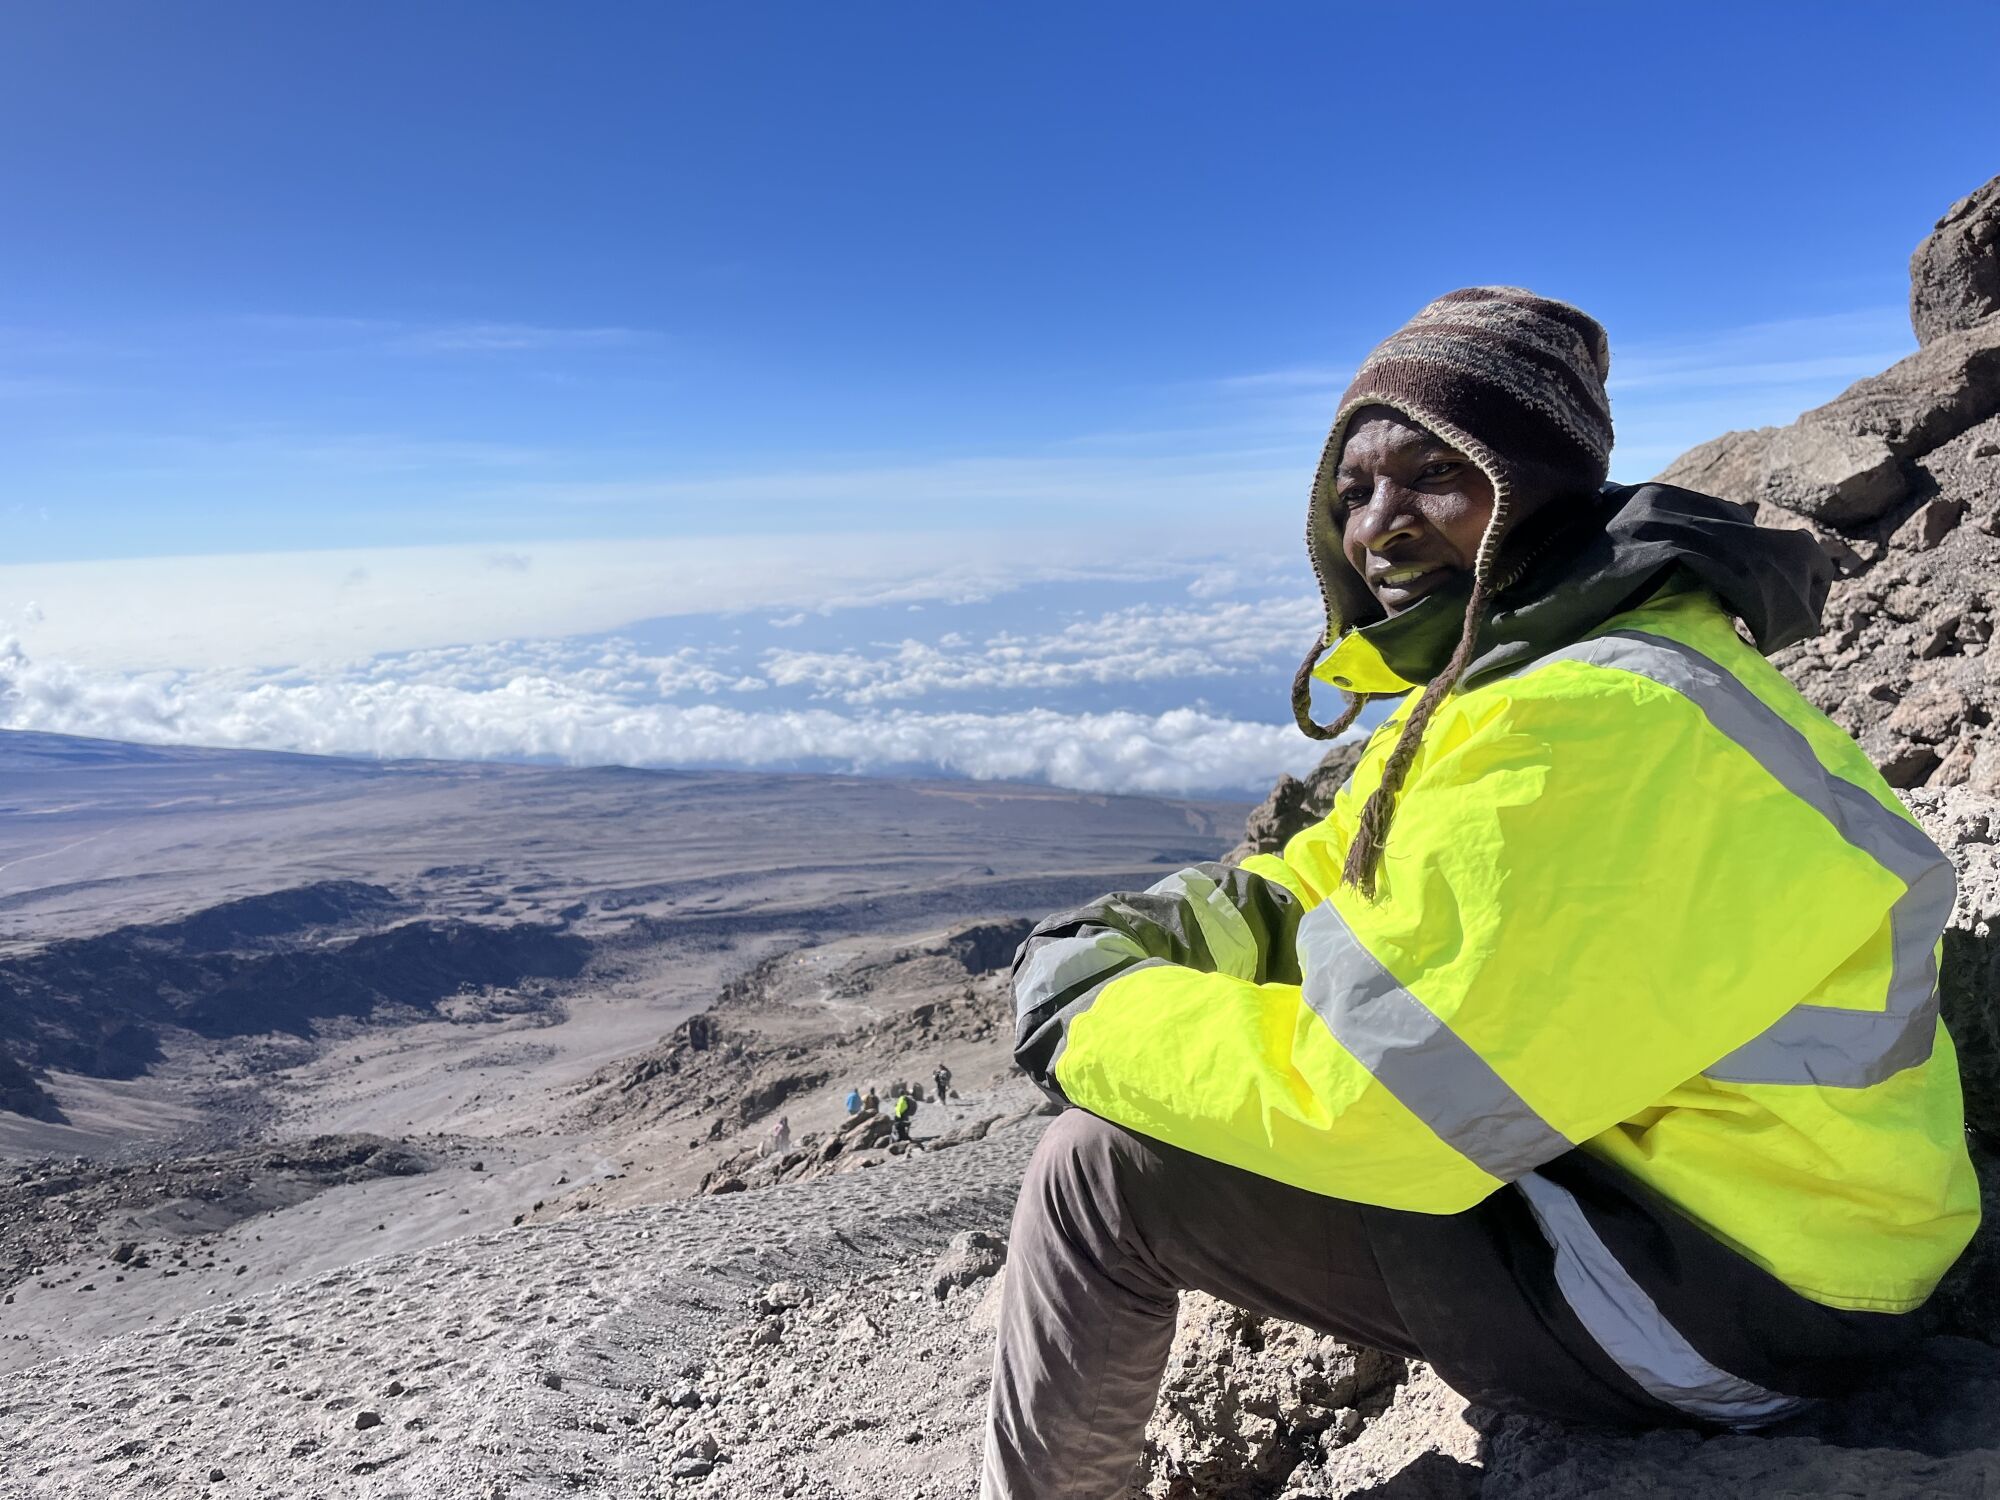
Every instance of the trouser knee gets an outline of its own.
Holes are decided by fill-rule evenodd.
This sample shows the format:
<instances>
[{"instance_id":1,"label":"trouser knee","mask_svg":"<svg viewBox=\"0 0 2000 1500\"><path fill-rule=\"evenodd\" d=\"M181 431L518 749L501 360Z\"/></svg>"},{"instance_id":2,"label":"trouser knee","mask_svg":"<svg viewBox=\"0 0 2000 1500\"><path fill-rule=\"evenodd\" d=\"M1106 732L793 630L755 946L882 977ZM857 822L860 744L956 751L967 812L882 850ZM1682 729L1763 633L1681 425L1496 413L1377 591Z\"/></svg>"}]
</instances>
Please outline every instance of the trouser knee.
<instances>
[{"instance_id":1,"label":"trouser knee","mask_svg":"<svg viewBox=\"0 0 2000 1500\"><path fill-rule=\"evenodd\" d=\"M1037 1148L1026 1174L1016 1218L1016 1232L1032 1241L1051 1234L1085 1249L1103 1266L1152 1260L1145 1248L1157 1226L1148 1205L1154 1201L1162 1165L1149 1142L1121 1127L1078 1109L1067 1109L1050 1124Z\"/></svg>"},{"instance_id":2,"label":"trouser knee","mask_svg":"<svg viewBox=\"0 0 2000 1500\"><path fill-rule=\"evenodd\" d=\"M1048 1126L1032 1157L1024 1183L1024 1196L1051 1203L1102 1202L1118 1195L1133 1175L1135 1139L1127 1131L1082 1109L1065 1109Z\"/></svg>"}]
</instances>

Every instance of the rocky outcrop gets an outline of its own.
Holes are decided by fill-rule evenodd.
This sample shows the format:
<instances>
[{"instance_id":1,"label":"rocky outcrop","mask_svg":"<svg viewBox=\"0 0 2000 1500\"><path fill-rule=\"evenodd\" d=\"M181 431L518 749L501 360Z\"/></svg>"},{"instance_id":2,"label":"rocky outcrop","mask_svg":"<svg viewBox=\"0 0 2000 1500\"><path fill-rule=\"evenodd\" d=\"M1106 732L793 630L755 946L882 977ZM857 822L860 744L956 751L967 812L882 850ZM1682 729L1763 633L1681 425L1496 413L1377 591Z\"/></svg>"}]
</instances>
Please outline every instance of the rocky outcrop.
<instances>
[{"instance_id":1,"label":"rocky outcrop","mask_svg":"<svg viewBox=\"0 0 2000 1500\"><path fill-rule=\"evenodd\" d=\"M1991 232L2000 206L2000 178L1960 204L1917 255L1920 351L1786 426L1729 433L1688 451L1659 478L1750 504L1762 524L1809 529L1830 554L1840 575L1829 596L1824 633L1774 658L1809 698L1861 741L1893 787L1963 787L2000 795L2000 679L1991 652L2000 568L2000 315L1982 288L2000 284L2000 252Z\"/></svg>"},{"instance_id":2,"label":"rocky outcrop","mask_svg":"<svg viewBox=\"0 0 2000 1500\"><path fill-rule=\"evenodd\" d=\"M1925 480L1915 463L2000 410L2000 320L1990 319L1946 333L1882 374L1860 381L1830 402L1803 414L1793 425L1730 432L1690 450L1658 475L1660 480L1775 510L1836 531L1866 528L1922 492Z\"/></svg>"},{"instance_id":3,"label":"rocky outcrop","mask_svg":"<svg viewBox=\"0 0 2000 1500\"><path fill-rule=\"evenodd\" d=\"M980 975L1010 968L1020 946L1026 939L1034 924L1026 919L972 924L947 935L943 947L969 974Z\"/></svg>"},{"instance_id":4,"label":"rocky outcrop","mask_svg":"<svg viewBox=\"0 0 2000 1500\"><path fill-rule=\"evenodd\" d=\"M1358 763L1366 740L1359 734L1332 744L1316 767L1302 779L1283 774L1264 801L1248 817L1243 840L1224 857L1226 863L1236 863L1255 854L1278 853L1293 835L1319 821L1330 809L1335 795Z\"/></svg>"},{"instance_id":5,"label":"rocky outcrop","mask_svg":"<svg viewBox=\"0 0 2000 1500\"><path fill-rule=\"evenodd\" d=\"M1995 179L1953 205L1911 257L1910 321L1921 344L2000 313L2000 178Z\"/></svg>"},{"instance_id":6,"label":"rocky outcrop","mask_svg":"<svg viewBox=\"0 0 2000 1500\"><path fill-rule=\"evenodd\" d=\"M1296 1325L1262 1319L1201 1293L1184 1295L1166 1376L1146 1440L1146 1496L1154 1500L1250 1500L1279 1494L1298 1471L1322 1468L1331 1453L1361 1436L1367 1419L1380 1414L1409 1372L1405 1361L1378 1351L1346 1345Z\"/></svg>"},{"instance_id":7,"label":"rocky outcrop","mask_svg":"<svg viewBox=\"0 0 2000 1500\"><path fill-rule=\"evenodd\" d=\"M329 1188L429 1172L438 1162L406 1142L371 1135L326 1135L199 1156L126 1163L44 1160L0 1170L0 1294L36 1272L64 1263L80 1240L94 1238L106 1220L142 1214L151 1223L196 1224L210 1235L232 1222L299 1202ZM120 1265L144 1264L146 1252L130 1242L120 1244L110 1258ZM192 1249L171 1244L154 1252L164 1259L183 1261ZM191 1211L173 1218L167 1216L182 1206Z\"/></svg>"},{"instance_id":8,"label":"rocky outcrop","mask_svg":"<svg viewBox=\"0 0 2000 1500\"><path fill-rule=\"evenodd\" d=\"M1944 943L1940 988L1943 1017L1956 1045L1965 1086L1968 1122L2000 1151L2000 799L1962 788L1912 793L1908 800L1933 839L1952 857L1958 876L1957 902ZM2000 1304L1995 1305L1995 1341L2000 1343Z\"/></svg>"}]
</instances>

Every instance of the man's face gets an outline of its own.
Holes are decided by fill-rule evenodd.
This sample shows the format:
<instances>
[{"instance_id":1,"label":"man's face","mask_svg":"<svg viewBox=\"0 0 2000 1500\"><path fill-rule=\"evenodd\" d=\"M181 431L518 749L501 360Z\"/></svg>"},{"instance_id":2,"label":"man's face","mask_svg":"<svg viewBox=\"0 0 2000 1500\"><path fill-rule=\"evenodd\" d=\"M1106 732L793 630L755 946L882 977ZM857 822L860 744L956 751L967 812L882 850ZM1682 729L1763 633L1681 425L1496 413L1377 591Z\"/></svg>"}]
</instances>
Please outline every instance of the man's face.
<instances>
[{"instance_id":1,"label":"man's face","mask_svg":"<svg viewBox=\"0 0 2000 1500\"><path fill-rule=\"evenodd\" d=\"M1354 413L1334 481L1333 524L1341 530L1343 554L1388 615L1394 615L1416 603L1458 573L1470 571L1496 499L1487 475L1459 450L1386 406L1371 406Z\"/></svg>"}]
</instances>

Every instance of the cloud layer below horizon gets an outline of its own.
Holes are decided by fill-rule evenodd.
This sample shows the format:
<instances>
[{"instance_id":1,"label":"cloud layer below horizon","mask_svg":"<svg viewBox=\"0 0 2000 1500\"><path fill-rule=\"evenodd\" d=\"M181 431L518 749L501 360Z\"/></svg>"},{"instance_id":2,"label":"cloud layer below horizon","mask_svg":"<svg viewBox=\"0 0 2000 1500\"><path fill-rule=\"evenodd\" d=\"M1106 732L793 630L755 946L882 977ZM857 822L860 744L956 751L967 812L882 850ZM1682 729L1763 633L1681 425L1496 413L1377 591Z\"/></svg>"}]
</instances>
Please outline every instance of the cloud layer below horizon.
<instances>
[{"instance_id":1,"label":"cloud layer below horizon","mask_svg":"<svg viewBox=\"0 0 2000 1500\"><path fill-rule=\"evenodd\" d=\"M1154 565L1160 577L1075 579L1058 570L1014 582L892 578L815 607L666 615L620 631L432 646L304 666L122 666L75 661L33 646L44 620L0 640L0 726L128 740L350 755L919 774L1048 782L1090 791L1259 796L1280 771L1303 772L1322 750L1282 721L1289 668L1314 626L1315 602L1255 570L1212 564Z\"/></svg>"}]
</instances>

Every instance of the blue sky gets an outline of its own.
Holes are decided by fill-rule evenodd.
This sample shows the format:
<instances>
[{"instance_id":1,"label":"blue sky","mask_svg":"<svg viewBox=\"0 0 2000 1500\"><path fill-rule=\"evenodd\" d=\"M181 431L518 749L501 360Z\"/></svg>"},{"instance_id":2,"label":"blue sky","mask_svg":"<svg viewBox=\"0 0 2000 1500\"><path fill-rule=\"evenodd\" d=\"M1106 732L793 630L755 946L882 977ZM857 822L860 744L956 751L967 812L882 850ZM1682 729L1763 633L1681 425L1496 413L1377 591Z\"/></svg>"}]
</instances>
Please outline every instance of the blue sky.
<instances>
[{"instance_id":1,"label":"blue sky","mask_svg":"<svg viewBox=\"0 0 2000 1500\"><path fill-rule=\"evenodd\" d=\"M1903 309L1907 254L1946 205L2000 169L1993 6L1869 6L892 4L170 6L86 3L9 8L0 98L0 622L17 662L0 723L52 723L25 674L71 671L115 698L180 674L308 666L513 640L563 641L558 679L613 633L645 650L715 650L740 612L809 613L814 652L887 658L953 634L1046 640L1140 606L1164 611L1182 645L1210 641L1184 607L1298 599L1308 574L1293 550L1306 478L1340 383L1369 346L1435 293L1475 281L1521 283L1583 304L1611 329L1620 478L1644 478L1682 448L1729 427L1787 419L1913 346ZM980 713L1163 714L1173 693L1159 676L1124 700L1101 684L1083 701L1028 677L977 699ZM1182 703L1236 723L1281 724L1283 641L1262 668L1188 680ZM182 676L212 710L61 721L160 737L222 735L253 688ZM445 753L517 750L444 724L423 744ZM795 688L801 711L875 712L821 684ZM640 557L665 559L648 584L606 581ZM760 644L733 665L783 691ZM362 735L312 748L398 749ZM886 605L929 615L888 631Z\"/></svg>"}]
</instances>

